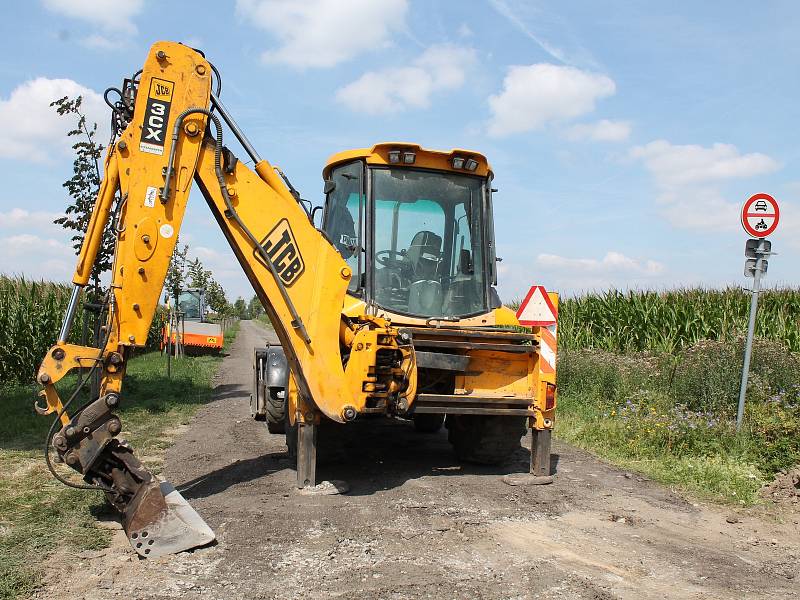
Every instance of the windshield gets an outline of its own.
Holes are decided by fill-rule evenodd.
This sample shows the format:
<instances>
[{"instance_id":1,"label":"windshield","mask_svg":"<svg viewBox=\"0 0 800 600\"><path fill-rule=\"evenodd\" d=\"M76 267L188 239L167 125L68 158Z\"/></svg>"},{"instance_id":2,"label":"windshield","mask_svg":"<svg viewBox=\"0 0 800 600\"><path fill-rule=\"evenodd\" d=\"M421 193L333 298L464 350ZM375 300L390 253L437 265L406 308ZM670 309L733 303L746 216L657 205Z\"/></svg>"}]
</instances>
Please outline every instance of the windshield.
<instances>
[{"instance_id":1,"label":"windshield","mask_svg":"<svg viewBox=\"0 0 800 600\"><path fill-rule=\"evenodd\" d=\"M178 309L183 315L186 320L200 320L201 318L200 294L197 292L185 291L180 293L178 300Z\"/></svg>"},{"instance_id":2,"label":"windshield","mask_svg":"<svg viewBox=\"0 0 800 600\"><path fill-rule=\"evenodd\" d=\"M399 168L395 169L373 169L374 242L372 246L374 275L374 298L377 304L390 311L422 317L461 317L487 311L484 264L483 179L470 176Z\"/></svg>"}]
</instances>

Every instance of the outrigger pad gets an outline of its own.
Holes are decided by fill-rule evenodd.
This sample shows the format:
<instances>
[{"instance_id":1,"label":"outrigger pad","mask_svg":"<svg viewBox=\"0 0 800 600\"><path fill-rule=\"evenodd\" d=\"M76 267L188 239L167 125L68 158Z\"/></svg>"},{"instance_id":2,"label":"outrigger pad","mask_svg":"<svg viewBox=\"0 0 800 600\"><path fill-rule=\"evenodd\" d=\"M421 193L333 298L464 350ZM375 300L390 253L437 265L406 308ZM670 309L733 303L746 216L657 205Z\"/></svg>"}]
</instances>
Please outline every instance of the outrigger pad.
<instances>
[{"instance_id":1,"label":"outrigger pad","mask_svg":"<svg viewBox=\"0 0 800 600\"><path fill-rule=\"evenodd\" d=\"M123 525L132 548L143 558L153 558L176 553L209 544L215 539L215 534L200 516L169 482L159 482L154 480L142 487L124 514Z\"/></svg>"}]
</instances>

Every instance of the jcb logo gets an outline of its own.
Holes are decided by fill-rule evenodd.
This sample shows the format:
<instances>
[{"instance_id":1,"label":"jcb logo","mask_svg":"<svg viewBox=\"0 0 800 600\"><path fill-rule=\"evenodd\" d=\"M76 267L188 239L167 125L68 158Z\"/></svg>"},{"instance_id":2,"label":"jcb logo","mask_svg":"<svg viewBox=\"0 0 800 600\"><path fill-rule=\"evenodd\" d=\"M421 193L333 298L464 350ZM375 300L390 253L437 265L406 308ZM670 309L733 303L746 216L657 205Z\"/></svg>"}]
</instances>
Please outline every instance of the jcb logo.
<instances>
[{"instance_id":1,"label":"jcb logo","mask_svg":"<svg viewBox=\"0 0 800 600\"><path fill-rule=\"evenodd\" d=\"M283 283L287 286L291 285L297 280L304 270L304 263L294 236L287 219L282 219L261 242L262 247ZM255 256L263 262L260 252Z\"/></svg>"},{"instance_id":2,"label":"jcb logo","mask_svg":"<svg viewBox=\"0 0 800 600\"><path fill-rule=\"evenodd\" d=\"M140 142L140 151L162 155L165 141L170 108L175 83L152 77L149 91Z\"/></svg>"}]
</instances>

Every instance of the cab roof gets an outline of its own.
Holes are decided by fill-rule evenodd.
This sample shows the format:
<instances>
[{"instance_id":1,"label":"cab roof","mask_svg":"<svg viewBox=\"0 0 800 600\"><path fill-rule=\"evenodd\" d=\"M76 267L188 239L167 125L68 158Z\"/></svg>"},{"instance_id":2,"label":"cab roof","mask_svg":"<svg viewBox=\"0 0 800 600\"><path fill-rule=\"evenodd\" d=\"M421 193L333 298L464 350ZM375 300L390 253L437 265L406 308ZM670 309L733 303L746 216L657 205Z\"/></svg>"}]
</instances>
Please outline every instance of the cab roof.
<instances>
[{"instance_id":1,"label":"cab roof","mask_svg":"<svg viewBox=\"0 0 800 600\"><path fill-rule=\"evenodd\" d=\"M402 152L411 152L415 154L414 164L406 164L402 162L393 164L394 167L423 168L475 175L485 177L492 174L491 168L485 156L478 152L470 150L456 149L445 151L426 149L416 144L404 142L382 142L371 147L348 150L336 153L328 159L323 170L323 178L328 178L331 169L337 165L359 159L365 159L367 164L378 165L389 165L389 152L396 150ZM453 166L452 158L474 159L478 164L477 168L471 171Z\"/></svg>"}]
</instances>

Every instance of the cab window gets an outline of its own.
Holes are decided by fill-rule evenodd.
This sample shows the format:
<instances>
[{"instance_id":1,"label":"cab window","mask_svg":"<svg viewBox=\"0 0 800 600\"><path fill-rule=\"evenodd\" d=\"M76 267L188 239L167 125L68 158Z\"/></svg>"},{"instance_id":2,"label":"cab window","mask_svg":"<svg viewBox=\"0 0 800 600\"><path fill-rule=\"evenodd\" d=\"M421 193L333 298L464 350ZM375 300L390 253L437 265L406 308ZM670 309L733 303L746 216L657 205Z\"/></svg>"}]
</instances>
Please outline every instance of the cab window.
<instances>
[{"instance_id":1,"label":"cab window","mask_svg":"<svg viewBox=\"0 0 800 600\"><path fill-rule=\"evenodd\" d=\"M347 289L353 293L363 287L364 258L363 245L363 235L365 216L363 185L363 166L360 160L334 168L331 172L329 178L333 183L333 189L328 194L323 229L331 242L347 263L353 274Z\"/></svg>"}]
</instances>

